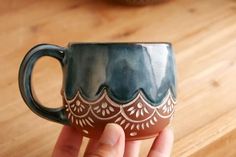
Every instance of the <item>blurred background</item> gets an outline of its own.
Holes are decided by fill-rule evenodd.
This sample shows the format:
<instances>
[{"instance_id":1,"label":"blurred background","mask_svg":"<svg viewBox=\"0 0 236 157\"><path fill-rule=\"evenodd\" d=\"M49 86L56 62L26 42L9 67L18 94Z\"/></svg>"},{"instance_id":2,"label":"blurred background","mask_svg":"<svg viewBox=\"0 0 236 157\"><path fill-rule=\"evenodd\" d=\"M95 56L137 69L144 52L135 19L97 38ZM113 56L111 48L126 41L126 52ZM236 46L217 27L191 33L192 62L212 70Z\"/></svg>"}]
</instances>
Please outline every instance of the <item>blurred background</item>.
<instances>
[{"instance_id":1,"label":"blurred background","mask_svg":"<svg viewBox=\"0 0 236 157\"><path fill-rule=\"evenodd\" d=\"M196 157L200 156L209 157L236 157L236 151L236 34L236 0L166 0L158 1L154 4L142 5L150 1L136 1L130 0L132 5L125 5L111 1L99 0L13 0L5 1L1 0L0 11L0 74L0 157L32 157L51 156L53 148L62 126L58 124L40 118L30 111L23 101L19 93L17 80L19 66L26 52L35 45L41 43L48 43L67 47L68 42L125 41L156 41L171 42L175 51L178 76L178 102L172 126L175 133L175 140L172 157ZM62 80L62 74L59 63L55 60L46 57L39 60L34 70L33 81L37 96L45 106L57 107L62 105L60 91ZM140 157L145 157L148 151L153 139L142 141ZM87 139L85 139L82 151L86 146Z\"/></svg>"}]
</instances>

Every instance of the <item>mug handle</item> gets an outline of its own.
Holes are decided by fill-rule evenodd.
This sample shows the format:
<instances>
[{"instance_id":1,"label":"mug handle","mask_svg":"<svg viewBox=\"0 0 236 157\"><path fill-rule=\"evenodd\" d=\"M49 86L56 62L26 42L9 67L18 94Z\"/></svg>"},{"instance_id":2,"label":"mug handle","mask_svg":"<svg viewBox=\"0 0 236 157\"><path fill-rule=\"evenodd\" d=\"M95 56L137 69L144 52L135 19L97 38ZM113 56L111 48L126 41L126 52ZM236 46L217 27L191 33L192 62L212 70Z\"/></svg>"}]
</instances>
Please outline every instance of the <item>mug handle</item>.
<instances>
[{"instance_id":1,"label":"mug handle","mask_svg":"<svg viewBox=\"0 0 236 157\"><path fill-rule=\"evenodd\" d=\"M21 94L25 102L30 109L36 114L43 118L56 122L63 124L69 124L69 122L65 115L65 111L63 107L55 108L49 108L44 106L39 102L34 93L31 82L32 71L37 60L42 57L44 56L48 56L52 57L56 59L60 62L62 67L64 66L63 58L64 58L66 48L61 47L54 45L45 44L41 44L34 47L27 53L22 62L19 71L19 75L18 79L19 87Z\"/></svg>"}]
</instances>

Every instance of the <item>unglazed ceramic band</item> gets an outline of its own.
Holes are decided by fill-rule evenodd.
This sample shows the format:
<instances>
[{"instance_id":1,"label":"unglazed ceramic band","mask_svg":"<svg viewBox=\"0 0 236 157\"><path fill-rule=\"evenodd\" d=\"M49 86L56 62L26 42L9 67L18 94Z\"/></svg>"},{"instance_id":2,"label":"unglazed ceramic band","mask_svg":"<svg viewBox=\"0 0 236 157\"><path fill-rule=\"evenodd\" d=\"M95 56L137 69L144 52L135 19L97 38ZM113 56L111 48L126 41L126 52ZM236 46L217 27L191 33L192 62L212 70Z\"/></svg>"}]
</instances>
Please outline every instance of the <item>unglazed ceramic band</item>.
<instances>
[{"instance_id":1,"label":"unglazed ceramic band","mask_svg":"<svg viewBox=\"0 0 236 157\"><path fill-rule=\"evenodd\" d=\"M74 98L68 101L64 93L64 104L66 111L67 116L70 121L71 125L78 129L84 136L89 137L99 137L104 127L108 123L116 123L123 127L125 131L127 139L143 139L148 138L154 136L164 127L168 124L174 112L174 106L176 102L171 94L170 89L167 93L166 96L160 104L151 105L144 99L146 99L141 90L138 94L134 99L128 103L124 104L119 104L112 100L108 95L106 90L103 90L103 94L96 100L92 101L89 101L82 97L79 91Z\"/></svg>"}]
</instances>

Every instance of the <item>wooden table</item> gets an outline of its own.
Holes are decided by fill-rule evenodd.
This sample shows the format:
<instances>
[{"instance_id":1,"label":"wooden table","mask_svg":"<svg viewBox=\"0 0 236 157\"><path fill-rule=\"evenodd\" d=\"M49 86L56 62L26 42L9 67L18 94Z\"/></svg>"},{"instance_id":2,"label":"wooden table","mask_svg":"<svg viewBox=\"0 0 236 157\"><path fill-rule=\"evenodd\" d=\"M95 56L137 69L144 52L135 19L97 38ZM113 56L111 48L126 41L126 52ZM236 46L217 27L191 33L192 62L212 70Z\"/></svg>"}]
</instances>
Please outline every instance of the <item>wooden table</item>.
<instances>
[{"instance_id":1,"label":"wooden table","mask_svg":"<svg viewBox=\"0 0 236 157\"><path fill-rule=\"evenodd\" d=\"M26 52L34 45L40 43L51 43L66 46L69 41L165 41L172 42L176 55L178 75L178 104L172 125L175 132L175 141L172 155L176 157L194 156L213 157L236 157L236 31L236 0L171 0L154 5L141 7L126 6L118 5L100 0L40 0L2 1L0 8L0 46L1 50L0 57L0 136L0 157L7 157L18 156L31 157L50 156L59 133L61 125L41 119L30 111L24 103L19 93L17 79L19 65ZM62 74L59 65L55 60L46 57L37 63L33 79L37 95L44 105L56 107L61 105L60 91ZM140 156L144 157L149 149L152 140L147 140L143 142ZM85 149L85 143L81 149Z\"/></svg>"}]
</instances>

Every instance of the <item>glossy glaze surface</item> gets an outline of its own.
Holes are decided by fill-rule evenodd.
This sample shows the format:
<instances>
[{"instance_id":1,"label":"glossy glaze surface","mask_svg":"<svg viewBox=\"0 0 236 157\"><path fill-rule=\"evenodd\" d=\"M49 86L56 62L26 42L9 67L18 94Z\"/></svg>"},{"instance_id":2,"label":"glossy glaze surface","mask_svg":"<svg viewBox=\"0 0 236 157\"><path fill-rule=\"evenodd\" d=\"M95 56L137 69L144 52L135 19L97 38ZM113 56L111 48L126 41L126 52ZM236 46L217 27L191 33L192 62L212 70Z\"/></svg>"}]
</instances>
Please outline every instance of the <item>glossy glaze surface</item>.
<instances>
[{"instance_id":1,"label":"glossy glaze surface","mask_svg":"<svg viewBox=\"0 0 236 157\"><path fill-rule=\"evenodd\" d=\"M65 57L64 76L64 90L68 99L72 99L78 91L88 100L96 100L101 94L102 89L106 88L110 98L118 103L126 103L135 98L139 90L142 90L148 101L153 105L158 105L165 96L169 88L174 98L176 98L175 64L170 44L162 43L157 44L151 43L124 43L102 44L85 43L83 44L74 44L70 45Z\"/></svg>"}]
</instances>

